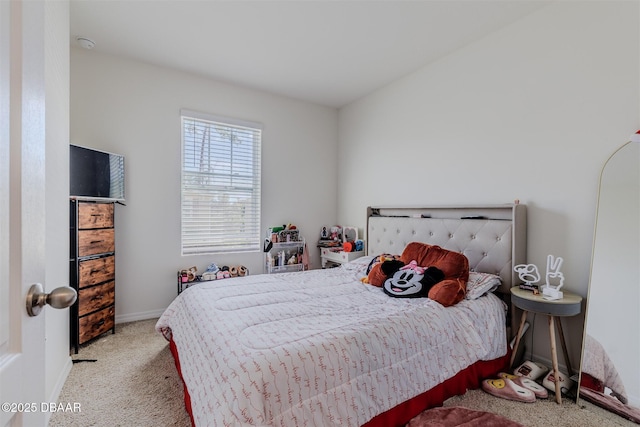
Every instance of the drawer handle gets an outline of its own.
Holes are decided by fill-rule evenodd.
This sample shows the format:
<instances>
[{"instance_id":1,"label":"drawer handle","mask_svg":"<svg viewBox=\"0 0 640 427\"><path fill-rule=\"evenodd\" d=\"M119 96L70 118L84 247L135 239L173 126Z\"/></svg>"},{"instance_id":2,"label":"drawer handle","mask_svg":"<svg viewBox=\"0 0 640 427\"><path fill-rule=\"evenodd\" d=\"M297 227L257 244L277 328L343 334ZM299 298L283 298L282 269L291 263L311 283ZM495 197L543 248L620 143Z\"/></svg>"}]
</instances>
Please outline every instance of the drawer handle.
<instances>
[{"instance_id":1,"label":"drawer handle","mask_svg":"<svg viewBox=\"0 0 640 427\"><path fill-rule=\"evenodd\" d=\"M97 295L93 297L92 300L99 300L103 299L103 295Z\"/></svg>"},{"instance_id":2,"label":"drawer handle","mask_svg":"<svg viewBox=\"0 0 640 427\"><path fill-rule=\"evenodd\" d=\"M103 319L100 320L100 321L96 323L96 326L101 326L105 324L105 320Z\"/></svg>"}]
</instances>

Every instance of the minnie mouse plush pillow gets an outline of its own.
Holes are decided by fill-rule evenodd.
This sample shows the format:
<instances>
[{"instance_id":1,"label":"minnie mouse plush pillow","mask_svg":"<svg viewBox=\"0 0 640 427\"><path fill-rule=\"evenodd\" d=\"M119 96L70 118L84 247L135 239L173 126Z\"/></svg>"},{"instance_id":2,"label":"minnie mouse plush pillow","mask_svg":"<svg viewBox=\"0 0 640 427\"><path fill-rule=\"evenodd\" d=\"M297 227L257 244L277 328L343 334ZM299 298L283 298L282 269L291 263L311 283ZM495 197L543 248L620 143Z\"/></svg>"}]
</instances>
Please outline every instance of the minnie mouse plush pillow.
<instances>
[{"instance_id":1,"label":"minnie mouse plush pillow","mask_svg":"<svg viewBox=\"0 0 640 427\"><path fill-rule=\"evenodd\" d=\"M435 267L424 268L417 266L417 262L413 261L411 263L400 268L385 281L383 287L385 293L389 296L403 298L412 298L427 297L429 291L433 286L444 278L443 272Z\"/></svg>"},{"instance_id":2,"label":"minnie mouse plush pillow","mask_svg":"<svg viewBox=\"0 0 640 427\"><path fill-rule=\"evenodd\" d=\"M444 274L444 279L431 287L428 294L429 298L438 302L446 307L456 304L464 298L466 293L466 284L469 277L469 262L466 256L461 253L447 250L435 245L431 245L419 242L411 242L405 248L400 258L406 265L414 259L419 266L430 267L435 267L441 270Z\"/></svg>"}]
</instances>

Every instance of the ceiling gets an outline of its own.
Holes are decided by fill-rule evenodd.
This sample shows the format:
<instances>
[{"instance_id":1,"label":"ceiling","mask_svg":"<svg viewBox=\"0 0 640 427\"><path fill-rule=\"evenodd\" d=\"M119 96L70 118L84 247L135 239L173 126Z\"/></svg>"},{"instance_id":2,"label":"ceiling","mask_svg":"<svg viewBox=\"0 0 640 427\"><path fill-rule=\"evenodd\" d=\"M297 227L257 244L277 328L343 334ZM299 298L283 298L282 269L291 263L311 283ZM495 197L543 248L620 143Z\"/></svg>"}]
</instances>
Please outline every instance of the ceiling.
<instances>
[{"instance_id":1,"label":"ceiling","mask_svg":"<svg viewBox=\"0 0 640 427\"><path fill-rule=\"evenodd\" d=\"M92 51L136 59L197 74L217 80L336 108L346 105L470 43L515 21L545 5L552 0L415 0L411 1L387 0L326 0L322 1L230 0L155 0L71 0L70 11L71 43L76 47L75 36L87 37L96 43Z\"/></svg>"}]
</instances>

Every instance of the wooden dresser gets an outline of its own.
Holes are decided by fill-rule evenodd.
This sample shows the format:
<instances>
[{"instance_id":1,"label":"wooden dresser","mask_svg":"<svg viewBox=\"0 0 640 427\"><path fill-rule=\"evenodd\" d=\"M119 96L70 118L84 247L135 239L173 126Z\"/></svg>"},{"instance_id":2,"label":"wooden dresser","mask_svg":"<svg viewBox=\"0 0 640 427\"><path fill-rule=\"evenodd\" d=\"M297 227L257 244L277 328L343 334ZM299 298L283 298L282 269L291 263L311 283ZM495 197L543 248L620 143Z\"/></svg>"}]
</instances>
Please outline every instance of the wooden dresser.
<instances>
[{"instance_id":1,"label":"wooden dresser","mask_svg":"<svg viewBox=\"0 0 640 427\"><path fill-rule=\"evenodd\" d=\"M110 330L115 334L115 256L114 203L71 199L70 207L70 284L78 293L78 299L71 308L70 319L71 344L77 354L80 345Z\"/></svg>"}]
</instances>

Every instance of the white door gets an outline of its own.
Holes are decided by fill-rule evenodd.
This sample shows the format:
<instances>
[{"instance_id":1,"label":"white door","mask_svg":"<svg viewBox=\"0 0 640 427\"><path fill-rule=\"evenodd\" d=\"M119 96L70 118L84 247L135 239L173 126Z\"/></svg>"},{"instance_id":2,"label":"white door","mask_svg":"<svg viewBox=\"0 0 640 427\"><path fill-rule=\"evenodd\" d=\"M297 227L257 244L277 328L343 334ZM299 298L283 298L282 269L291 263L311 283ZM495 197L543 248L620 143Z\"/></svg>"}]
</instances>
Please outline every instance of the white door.
<instances>
[{"instance_id":1,"label":"white door","mask_svg":"<svg viewBox=\"0 0 640 427\"><path fill-rule=\"evenodd\" d=\"M28 317L25 304L27 291L32 283L44 283L45 263L44 243L45 225L44 206L45 198L44 161L45 157L44 94L44 7L42 2L0 0L0 260L0 405L0 426L45 426L46 416L40 405L45 401L45 316Z\"/></svg>"}]
</instances>

